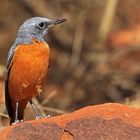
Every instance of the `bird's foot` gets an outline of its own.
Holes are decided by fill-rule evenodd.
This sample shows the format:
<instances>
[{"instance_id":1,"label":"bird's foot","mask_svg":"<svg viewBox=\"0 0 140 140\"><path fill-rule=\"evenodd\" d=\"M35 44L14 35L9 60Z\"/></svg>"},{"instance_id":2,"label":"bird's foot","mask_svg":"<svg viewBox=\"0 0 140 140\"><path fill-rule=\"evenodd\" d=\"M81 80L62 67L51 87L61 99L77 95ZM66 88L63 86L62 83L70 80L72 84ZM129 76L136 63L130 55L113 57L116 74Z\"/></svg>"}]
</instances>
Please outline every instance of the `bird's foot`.
<instances>
[{"instance_id":1,"label":"bird's foot","mask_svg":"<svg viewBox=\"0 0 140 140\"><path fill-rule=\"evenodd\" d=\"M43 115L37 114L35 115L35 119L48 118L52 117L50 116L52 115L41 116Z\"/></svg>"},{"instance_id":2,"label":"bird's foot","mask_svg":"<svg viewBox=\"0 0 140 140\"><path fill-rule=\"evenodd\" d=\"M44 117L45 118L51 118L51 115L49 114Z\"/></svg>"},{"instance_id":3,"label":"bird's foot","mask_svg":"<svg viewBox=\"0 0 140 140\"><path fill-rule=\"evenodd\" d=\"M11 124L14 125L18 123L19 123L21 122L17 119Z\"/></svg>"},{"instance_id":4,"label":"bird's foot","mask_svg":"<svg viewBox=\"0 0 140 140\"><path fill-rule=\"evenodd\" d=\"M44 117L39 114L35 114L35 119L40 119Z\"/></svg>"}]
</instances>

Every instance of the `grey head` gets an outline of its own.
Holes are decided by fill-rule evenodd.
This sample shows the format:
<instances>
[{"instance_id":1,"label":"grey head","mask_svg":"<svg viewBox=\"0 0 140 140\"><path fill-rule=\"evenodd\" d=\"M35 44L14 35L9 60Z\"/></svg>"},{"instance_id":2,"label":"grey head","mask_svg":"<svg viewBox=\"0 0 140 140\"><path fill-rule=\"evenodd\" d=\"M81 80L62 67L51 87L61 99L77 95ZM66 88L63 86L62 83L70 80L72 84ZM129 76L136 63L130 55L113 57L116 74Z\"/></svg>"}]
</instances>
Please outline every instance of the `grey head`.
<instances>
[{"instance_id":1,"label":"grey head","mask_svg":"<svg viewBox=\"0 0 140 140\"><path fill-rule=\"evenodd\" d=\"M16 46L18 44L24 43L25 44L31 43L33 38L36 38L37 40L44 41L44 36L48 33L49 29L55 25L59 24L66 21L66 19L56 19L52 20L47 18L41 17L34 17L32 18L31 18L25 21L20 27L18 31L17 36L15 42Z\"/></svg>"},{"instance_id":2,"label":"grey head","mask_svg":"<svg viewBox=\"0 0 140 140\"><path fill-rule=\"evenodd\" d=\"M31 43L33 38L34 38L40 41L44 41L44 36L48 33L49 29L55 25L59 24L66 21L66 19L56 19L52 20L47 18L41 17L35 17L31 18L25 21L20 27L18 31L16 39L14 43L11 47L8 54L8 61L7 59L8 64L7 67L9 67L11 61L16 47L20 44L29 44Z\"/></svg>"}]
</instances>

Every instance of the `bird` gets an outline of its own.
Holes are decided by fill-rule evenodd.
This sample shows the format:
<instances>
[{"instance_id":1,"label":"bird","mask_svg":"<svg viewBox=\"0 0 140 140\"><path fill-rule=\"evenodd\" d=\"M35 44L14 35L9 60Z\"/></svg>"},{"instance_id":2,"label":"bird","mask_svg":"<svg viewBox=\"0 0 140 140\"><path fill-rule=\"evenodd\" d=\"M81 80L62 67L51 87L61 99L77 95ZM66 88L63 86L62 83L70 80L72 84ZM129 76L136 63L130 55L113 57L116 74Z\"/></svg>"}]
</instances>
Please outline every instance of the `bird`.
<instances>
[{"instance_id":1,"label":"bird","mask_svg":"<svg viewBox=\"0 0 140 140\"><path fill-rule=\"evenodd\" d=\"M50 19L46 17L33 17L28 19L19 27L16 38L11 47L8 54L7 62L7 66L5 80L5 101L6 107L10 120L10 124L15 124L22 121L24 118L24 111L28 102L30 103L35 113L35 117L38 118L42 117L37 110L35 106L32 101L32 97L33 98L39 95L42 90L43 85L46 78L50 61L50 49L49 45L45 42L45 37L48 33L50 28L58 24L62 23L66 21L66 19Z\"/></svg>"}]
</instances>

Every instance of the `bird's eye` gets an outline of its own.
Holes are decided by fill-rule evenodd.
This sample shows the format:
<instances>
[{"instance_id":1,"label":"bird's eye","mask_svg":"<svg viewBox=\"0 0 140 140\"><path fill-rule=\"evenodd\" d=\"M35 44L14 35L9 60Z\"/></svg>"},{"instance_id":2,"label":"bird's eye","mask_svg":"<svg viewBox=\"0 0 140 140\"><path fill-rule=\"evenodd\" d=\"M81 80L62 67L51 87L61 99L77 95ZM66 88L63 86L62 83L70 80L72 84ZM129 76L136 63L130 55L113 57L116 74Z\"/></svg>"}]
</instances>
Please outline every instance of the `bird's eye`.
<instances>
[{"instance_id":1,"label":"bird's eye","mask_svg":"<svg viewBox=\"0 0 140 140\"><path fill-rule=\"evenodd\" d=\"M46 27L46 23L44 22L42 22L38 24L38 27L41 29L45 29Z\"/></svg>"}]
</instances>

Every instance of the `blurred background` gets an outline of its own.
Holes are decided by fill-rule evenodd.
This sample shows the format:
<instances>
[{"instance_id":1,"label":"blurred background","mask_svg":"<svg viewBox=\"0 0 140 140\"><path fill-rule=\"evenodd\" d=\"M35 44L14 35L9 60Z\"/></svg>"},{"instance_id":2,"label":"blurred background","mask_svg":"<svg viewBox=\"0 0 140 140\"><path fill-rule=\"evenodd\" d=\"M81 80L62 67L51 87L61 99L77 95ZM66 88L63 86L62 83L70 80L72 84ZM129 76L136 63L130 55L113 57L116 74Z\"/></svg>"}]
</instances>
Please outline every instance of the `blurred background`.
<instances>
[{"instance_id":1,"label":"blurred background","mask_svg":"<svg viewBox=\"0 0 140 140\"><path fill-rule=\"evenodd\" d=\"M138 0L81 0L39 0L41 1L33 0L5 0L1 2L0 15L0 119L1 117L0 128L8 125L8 120L4 102L4 78L6 66L7 53L15 38L17 30L23 21L31 17L38 16L42 16L54 19L57 18L66 18L67 22L56 27L51 30L46 38L46 40L50 46L51 50L51 64L43 94L35 99L34 102L42 114L58 115L67 113L86 106L110 102L117 102L137 107L140 107L140 1ZM33 119L33 113L29 104L25 112L25 119Z\"/></svg>"}]
</instances>

